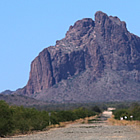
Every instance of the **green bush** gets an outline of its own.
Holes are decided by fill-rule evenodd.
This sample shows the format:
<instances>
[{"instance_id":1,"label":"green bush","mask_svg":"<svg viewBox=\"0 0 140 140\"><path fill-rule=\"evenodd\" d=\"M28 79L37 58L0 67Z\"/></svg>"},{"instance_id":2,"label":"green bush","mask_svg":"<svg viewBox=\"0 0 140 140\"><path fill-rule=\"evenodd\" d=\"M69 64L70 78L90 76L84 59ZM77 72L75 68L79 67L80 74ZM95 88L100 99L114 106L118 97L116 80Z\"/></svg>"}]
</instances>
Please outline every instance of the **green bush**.
<instances>
[{"instance_id":1,"label":"green bush","mask_svg":"<svg viewBox=\"0 0 140 140\"><path fill-rule=\"evenodd\" d=\"M58 117L57 116L58 113L56 112L51 112L50 120L51 124L59 124L59 122L60 122Z\"/></svg>"},{"instance_id":2,"label":"green bush","mask_svg":"<svg viewBox=\"0 0 140 140\"><path fill-rule=\"evenodd\" d=\"M89 117L96 114L95 113L95 112L92 111L84 108L78 108L80 109L75 109L74 112L76 116L76 119L82 118Z\"/></svg>"},{"instance_id":3,"label":"green bush","mask_svg":"<svg viewBox=\"0 0 140 140\"><path fill-rule=\"evenodd\" d=\"M33 130L43 130L45 128L47 128L45 127L49 125L49 119L48 112L44 111L40 112L38 110L38 113L37 111L35 115L31 117L32 121L31 123L32 129Z\"/></svg>"},{"instance_id":4,"label":"green bush","mask_svg":"<svg viewBox=\"0 0 140 140\"><path fill-rule=\"evenodd\" d=\"M136 120L140 120L140 104L133 104L130 110L132 115L133 115L133 119Z\"/></svg>"},{"instance_id":5,"label":"green bush","mask_svg":"<svg viewBox=\"0 0 140 140\"><path fill-rule=\"evenodd\" d=\"M126 109L119 109L114 111L113 112L113 113L115 117L115 119L118 119L119 121L120 117L128 116L127 117L127 119L129 115L129 111Z\"/></svg>"},{"instance_id":6,"label":"green bush","mask_svg":"<svg viewBox=\"0 0 140 140\"><path fill-rule=\"evenodd\" d=\"M73 121L77 118L75 114L71 111L60 111L60 113L59 111L57 115L59 122L72 121Z\"/></svg>"}]
</instances>

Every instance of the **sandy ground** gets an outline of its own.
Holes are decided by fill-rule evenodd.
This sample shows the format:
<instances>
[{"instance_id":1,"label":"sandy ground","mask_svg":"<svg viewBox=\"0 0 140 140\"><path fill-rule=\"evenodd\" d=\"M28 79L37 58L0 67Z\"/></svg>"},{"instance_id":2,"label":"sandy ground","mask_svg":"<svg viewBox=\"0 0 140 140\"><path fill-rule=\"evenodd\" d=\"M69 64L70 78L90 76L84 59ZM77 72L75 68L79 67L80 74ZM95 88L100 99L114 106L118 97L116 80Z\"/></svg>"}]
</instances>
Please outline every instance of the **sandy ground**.
<instances>
[{"instance_id":1,"label":"sandy ground","mask_svg":"<svg viewBox=\"0 0 140 140\"><path fill-rule=\"evenodd\" d=\"M12 138L5 138L5 140L45 140L140 140L140 130L138 130L134 128L131 126L125 126L109 125L107 121L106 122L106 118L110 117L113 114L109 111L105 111L100 119L97 121L94 120L87 124L82 123L70 124L65 127L61 128L55 128L48 131L40 132L36 134L34 134L23 136L19 136Z\"/></svg>"}]
</instances>

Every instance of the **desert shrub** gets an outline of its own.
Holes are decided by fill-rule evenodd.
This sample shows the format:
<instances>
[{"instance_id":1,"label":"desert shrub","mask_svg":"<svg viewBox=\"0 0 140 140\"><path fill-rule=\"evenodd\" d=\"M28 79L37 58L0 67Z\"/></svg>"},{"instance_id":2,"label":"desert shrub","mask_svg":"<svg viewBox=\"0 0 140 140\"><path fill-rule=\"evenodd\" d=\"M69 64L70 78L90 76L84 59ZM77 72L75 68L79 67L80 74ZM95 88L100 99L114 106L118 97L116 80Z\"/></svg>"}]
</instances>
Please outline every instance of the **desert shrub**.
<instances>
[{"instance_id":1,"label":"desert shrub","mask_svg":"<svg viewBox=\"0 0 140 140\"><path fill-rule=\"evenodd\" d=\"M48 112L44 111L39 111L33 108L25 108L21 106L22 107L16 107L14 110L14 116L13 114L14 123L16 127L16 129L17 129L22 133L26 133L27 131L36 130L43 130L48 124L49 117L48 116Z\"/></svg>"},{"instance_id":2,"label":"desert shrub","mask_svg":"<svg viewBox=\"0 0 140 140\"><path fill-rule=\"evenodd\" d=\"M51 124L59 124L59 121L60 123L58 116L57 118L57 113L59 112L51 112L50 120Z\"/></svg>"},{"instance_id":3,"label":"desert shrub","mask_svg":"<svg viewBox=\"0 0 140 140\"><path fill-rule=\"evenodd\" d=\"M96 114L92 111L81 107L82 108L75 109L74 112L76 116L77 119L82 118L88 117Z\"/></svg>"},{"instance_id":4,"label":"desert shrub","mask_svg":"<svg viewBox=\"0 0 140 140\"><path fill-rule=\"evenodd\" d=\"M39 112L38 110L35 115L31 117L32 121L31 122L32 130L42 130L47 127L45 126L48 126L49 124L49 119L48 112L44 111Z\"/></svg>"},{"instance_id":5,"label":"desert shrub","mask_svg":"<svg viewBox=\"0 0 140 140\"><path fill-rule=\"evenodd\" d=\"M76 118L76 116L74 112L70 111L61 111L59 112L58 112L57 116L59 120L59 122L72 121L74 121Z\"/></svg>"},{"instance_id":6,"label":"desert shrub","mask_svg":"<svg viewBox=\"0 0 140 140\"><path fill-rule=\"evenodd\" d=\"M14 125L12 117L13 112L12 111L7 103L3 101L0 101L0 136L3 136L8 134L11 133L14 127Z\"/></svg>"},{"instance_id":7,"label":"desert shrub","mask_svg":"<svg viewBox=\"0 0 140 140\"><path fill-rule=\"evenodd\" d=\"M140 104L136 104L138 103L134 104L133 104L130 109L131 114L133 115L133 119L136 120L140 120Z\"/></svg>"},{"instance_id":8,"label":"desert shrub","mask_svg":"<svg viewBox=\"0 0 140 140\"><path fill-rule=\"evenodd\" d=\"M126 109L119 109L114 111L113 112L113 113L115 117L115 119L120 119L120 117L128 116L127 117L129 116L129 111Z\"/></svg>"}]
</instances>

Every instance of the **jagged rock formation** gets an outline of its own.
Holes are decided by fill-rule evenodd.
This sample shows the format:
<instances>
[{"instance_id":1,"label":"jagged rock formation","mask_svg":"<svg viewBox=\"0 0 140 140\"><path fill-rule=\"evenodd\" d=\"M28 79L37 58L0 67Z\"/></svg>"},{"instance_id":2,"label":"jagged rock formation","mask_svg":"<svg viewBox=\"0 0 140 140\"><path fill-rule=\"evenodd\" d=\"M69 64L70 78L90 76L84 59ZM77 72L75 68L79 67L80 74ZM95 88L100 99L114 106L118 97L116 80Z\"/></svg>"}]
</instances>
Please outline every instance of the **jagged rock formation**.
<instances>
[{"instance_id":1,"label":"jagged rock formation","mask_svg":"<svg viewBox=\"0 0 140 140\"><path fill-rule=\"evenodd\" d=\"M31 68L29 80L27 84L24 88L17 91L17 92L25 95L32 96L38 99L47 101L52 102L64 102L64 96L67 96L67 100L72 101L84 102L88 101L111 100L140 100L140 38L137 36L129 32L126 27L126 23L121 21L118 17L109 16L99 10L95 15L95 21L89 18L85 18L76 22L72 27L71 25L65 37L62 40L56 41L56 45L44 49L34 60L31 65Z\"/></svg>"}]
</instances>

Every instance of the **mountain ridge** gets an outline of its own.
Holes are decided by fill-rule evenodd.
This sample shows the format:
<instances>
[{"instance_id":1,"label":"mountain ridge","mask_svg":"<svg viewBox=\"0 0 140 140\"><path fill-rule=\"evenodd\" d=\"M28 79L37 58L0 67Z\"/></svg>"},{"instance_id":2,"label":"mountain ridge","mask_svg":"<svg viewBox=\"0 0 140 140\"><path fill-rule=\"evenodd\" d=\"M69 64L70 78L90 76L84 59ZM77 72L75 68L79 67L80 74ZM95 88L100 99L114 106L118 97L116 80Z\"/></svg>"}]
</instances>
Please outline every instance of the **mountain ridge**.
<instances>
[{"instance_id":1,"label":"mountain ridge","mask_svg":"<svg viewBox=\"0 0 140 140\"><path fill-rule=\"evenodd\" d=\"M31 66L30 76L27 85L23 88L18 90L14 93L25 95L39 100L43 100L51 102L64 102L66 95L70 103L71 102L79 102L100 101L110 100L108 101L121 100L140 100L140 58L140 38L137 36L129 32L126 27L126 23L122 21L117 17L108 16L108 15L100 11L95 13L95 21L90 18L85 18L81 20L76 21L74 25L70 27L66 34L65 38L57 41L55 46L51 46L45 49L32 61ZM73 81L74 85L72 83L71 85L74 89L68 88L67 84L69 80ZM112 82L107 85L103 79L107 79L111 79ZM81 81L77 80L73 80L75 76L79 78L82 77ZM88 82L90 81L89 85L85 85L84 81ZM79 84L80 83L81 89L75 86ZM123 86L115 86L120 83ZM79 97L79 92L82 94ZM112 79L114 74L114 80ZM83 86L86 89L82 89ZM79 82L84 82L82 84ZM57 84L58 86L56 90L56 88ZM135 86L136 90L133 88Z\"/></svg>"}]
</instances>

